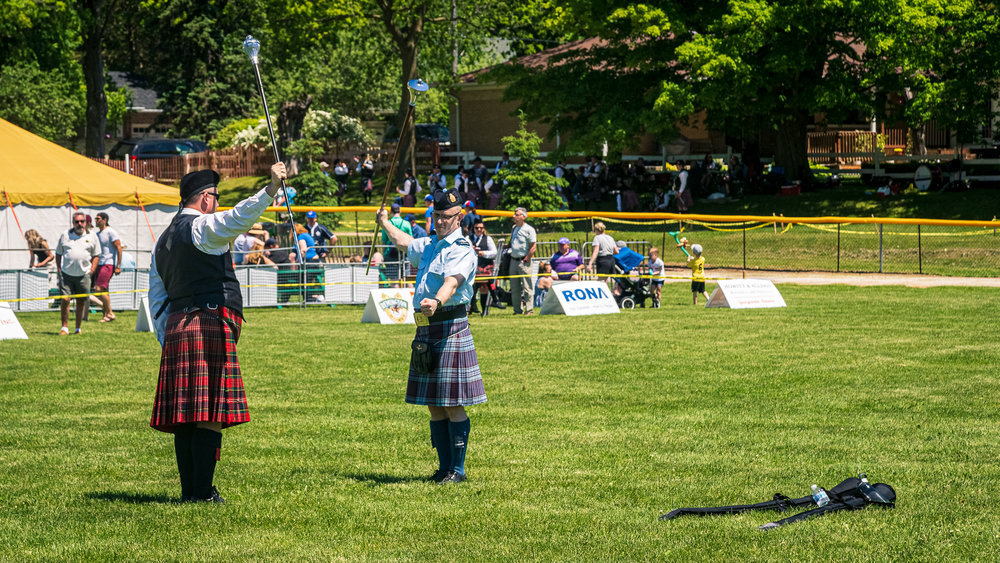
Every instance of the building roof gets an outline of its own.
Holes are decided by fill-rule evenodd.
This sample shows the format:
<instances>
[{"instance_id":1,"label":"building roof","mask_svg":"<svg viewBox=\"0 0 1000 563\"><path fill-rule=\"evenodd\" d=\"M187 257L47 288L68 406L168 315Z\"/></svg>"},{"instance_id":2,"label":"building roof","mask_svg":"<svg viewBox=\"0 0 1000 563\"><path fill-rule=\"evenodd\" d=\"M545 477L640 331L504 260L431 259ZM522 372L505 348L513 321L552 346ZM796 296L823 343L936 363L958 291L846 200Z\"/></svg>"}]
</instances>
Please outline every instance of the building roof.
<instances>
[{"instance_id":1,"label":"building roof","mask_svg":"<svg viewBox=\"0 0 1000 563\"><path fill-rule=\"evenodd\" d=\"M116 88L126 87L133 93L133 105L132 109L138 111L159 111L158 104L160 98L157 92L147 87L148 85L144 80L130 73L119 71L110 71L108 73Z\"/></svg>"},{"instance_id":2,"label":"building roof","mask_svg":"<svg viewBox=\"0 0 1000 563\"><path fill-rule=\"evenodd\" d=\"M609 43L605 40L597 37L584 39L565 43L558 46L529 55L524 56L502 64L518 64L530 68L544 68L550 65L553 58L557 59L555 65L572 58L569 54L574 53L583 54L593 48L604 47ZM459 77L460 84L471 84L477 82L478 78L495 67L491 66L464 74Z\"/></svg>"}]
</instances>

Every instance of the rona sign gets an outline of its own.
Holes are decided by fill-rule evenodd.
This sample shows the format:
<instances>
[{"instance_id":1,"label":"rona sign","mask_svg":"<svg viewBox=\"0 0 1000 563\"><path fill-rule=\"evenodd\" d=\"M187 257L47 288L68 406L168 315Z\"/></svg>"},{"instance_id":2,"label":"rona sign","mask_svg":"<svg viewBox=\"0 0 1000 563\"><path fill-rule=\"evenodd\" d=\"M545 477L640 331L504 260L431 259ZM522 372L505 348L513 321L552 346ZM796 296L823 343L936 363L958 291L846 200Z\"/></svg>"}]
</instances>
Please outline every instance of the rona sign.
<instances>
[{"instance_id":1,"label":"rona sign","mask_svg":"<svg viewBox=\"0 0 1000 563\"><path fill-rule=\"evenodd\" d=\"M564 314L568 316L576 316L619 313L619 309L606 284L599 281L572 281L562 282L556 281L546 296L539 314Z\"/></svg>"}]
</instances>

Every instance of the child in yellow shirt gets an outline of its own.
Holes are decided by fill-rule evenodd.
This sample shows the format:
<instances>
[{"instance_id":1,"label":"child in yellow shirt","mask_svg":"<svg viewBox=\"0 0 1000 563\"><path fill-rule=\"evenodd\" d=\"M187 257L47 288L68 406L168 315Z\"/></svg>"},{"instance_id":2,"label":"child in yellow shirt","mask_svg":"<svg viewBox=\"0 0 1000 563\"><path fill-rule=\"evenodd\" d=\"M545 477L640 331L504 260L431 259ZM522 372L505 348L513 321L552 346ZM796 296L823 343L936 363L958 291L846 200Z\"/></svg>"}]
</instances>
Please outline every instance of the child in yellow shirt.
<instances>
[{"instance_id":1,"label":"child in yellow shirt","mask_svg":"<svg viewBox=\"0 0 1000 563\"><path fill-rule=\"evenodd\" d=\"M688 257L687 265L692 270L692 277L691 288L693 300L693 304L697 306L697 298L699 293L703 294L707 302L709 296L705 287L705 277L704 270L705 260L702 255L703 249L701 245L697 244L690 245L691 253ZM679 246L687 246L687 239L683 238Z\"/></svg>"}]
</instances>

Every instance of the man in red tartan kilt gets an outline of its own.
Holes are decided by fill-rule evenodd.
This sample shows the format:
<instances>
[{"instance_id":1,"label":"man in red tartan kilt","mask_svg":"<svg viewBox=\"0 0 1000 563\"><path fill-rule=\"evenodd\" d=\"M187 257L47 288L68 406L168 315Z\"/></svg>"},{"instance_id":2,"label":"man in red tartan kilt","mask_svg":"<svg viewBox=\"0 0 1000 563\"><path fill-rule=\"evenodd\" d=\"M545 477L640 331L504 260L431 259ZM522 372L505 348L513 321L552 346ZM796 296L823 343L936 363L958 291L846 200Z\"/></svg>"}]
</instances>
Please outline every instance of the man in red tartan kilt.
<instances>
[{"instance_id":1,"label":"man in red tartan kilt","mask_svg":"<svg viewBox=\"0 0 1000 563\"><path fill-rule=\"evenodd\" d=\"M272 202L286 174L283 162L271 166L271 184L224 213L218 211L218 174L211 170L192 172L183 177L180 185L181 209L157 241L150 270L149 300L157 336L162 346L160 369L151 422L154 429L173 434L177 464L180 477L182 501L224 502L213 482L216 463L220 456L223 429L250 421L236 348L243 322L241 289L234 270L229 244L240 234L247 231Z\"/></svg>"},{"instance_id":2,"label":"man in red tartan kilt","mask_svg":"<svg viewBox=\"0 0 1000 563\"><path fill-rule=\"evenodd\" d=\"M388 219L384 208L377 212L376 219L394 244L401 249L406 248L409 261L417 270L413 302L417 327L413 343L405 401L410 404L425 405L429 408L431 443L437 450L439 466L430 479L442 485L460 483L466 480L465 462L470 426L470 422L464 407L485 402L487 399L467 318L467 307L473 295L477 258L470 241L462 236L460 225L462 200L456 190L435 190L433 211L436 234L428 237L415 238L395 227Z\"/></svg>"}]
</instances>

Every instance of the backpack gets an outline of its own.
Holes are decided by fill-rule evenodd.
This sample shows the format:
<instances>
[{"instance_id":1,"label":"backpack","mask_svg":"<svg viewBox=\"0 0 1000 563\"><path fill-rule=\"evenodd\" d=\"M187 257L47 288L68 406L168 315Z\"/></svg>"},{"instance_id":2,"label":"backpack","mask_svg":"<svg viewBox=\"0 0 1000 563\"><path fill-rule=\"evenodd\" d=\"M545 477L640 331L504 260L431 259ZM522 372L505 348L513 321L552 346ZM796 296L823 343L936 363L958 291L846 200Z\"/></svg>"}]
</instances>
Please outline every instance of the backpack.
<instances>
[{"instance_id":1,"label":"backpack","mask_svg":"<svg viewBox=\"0 0 1000 563\"><path fill-rule=\"evenodd\" d=\"M710 514L739 514L745 512L760 510L776 510L784 512L791 508L814 506L811 510L759 526L760 530L768 530L812 517L846 509L855 510L864 509L871 505L889 508L895 508L896 493L890 485L883 483L868 484L860 478L852 477L845 480L827 491L831 501L824 506L818 508L812 496L808 496L792 499L779 493L774 495L772 500L755 504L697 508L679 508L660 516L659 520L669 520L685 514L705 515Z\"/></svg>"}]
</instances>

